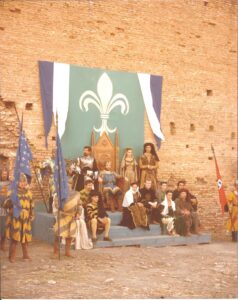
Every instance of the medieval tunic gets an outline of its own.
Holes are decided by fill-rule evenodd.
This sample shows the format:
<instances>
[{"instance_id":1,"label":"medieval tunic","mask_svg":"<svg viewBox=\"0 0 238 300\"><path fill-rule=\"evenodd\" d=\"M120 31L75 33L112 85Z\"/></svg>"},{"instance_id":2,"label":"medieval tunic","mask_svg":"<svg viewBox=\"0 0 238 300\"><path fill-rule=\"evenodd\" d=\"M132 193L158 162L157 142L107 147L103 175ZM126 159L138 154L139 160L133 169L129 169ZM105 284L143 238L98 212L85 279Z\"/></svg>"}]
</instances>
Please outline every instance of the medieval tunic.
<instances>
[{"instance_id":1,"label":"medieval tunic","mask_svg":"<svg viewBox=\"0 0 238 300\"><path fill-rule=\"evenodd\" d=\"M112 210L110 211L114 211L117 206L117 210L121 210L122 196L122 192L120 188L116 185L117 181L117 178L120 178L120 175L115 172L108 170L104 170L100 172L100 177L102 180L103 192L106 202L107 206Z\"/></svg>"},{"instance_id":2,"label":"medieval tunic","mask_svg":"<svg viewBox=\"0 0 238 300\"><path fill-rule=\"evenodd\" d=\"M59 232L58 229L58 217L54 226L54 231L56 235L61 237L64 238L71 238L76 236L77 225L76 220L76 216L79 212L79 208L80 194L77 192L71 191L69 198L67 200L64 205L63 211L60 211L60 213Z\"/></svg>"},{"instance_id":3,"label":"medieval tunic","mask_svg":"<svg viewBox=\"0 0 238 300\"><path fill-rule=\"evenodd\" d=\"M171 200L171 203L169 203L166 196L165 195L165 200L160 204L164 206L164 208L162 212L161 211L162 219L162 223L166 225L167 225L167 230L169 233L173 231L174 227L174 221L176 208L175 206L175 202Z\"/></svg>"},{"instance_id":4,"label":"medieval tunic","mask_svg":"<svg viewBox=\"0 0 238 300\"><path fill-rule=\"evenodd\" d=\"M109 171L105 170L101 172L100 173L100 177L102 178L103 182L103 189L108 189L112 191L113 192L115 192L119 190L119 188L116 184L116 181L120 176L116 173L112 171Z\"/></svg>"},{"instance_id":5,"label":"medieval tunic","mask_svg":"<svg viewBox=\"0 0 238 300\"><path fill-rule=\"evenodd\" d=\"M187 235L190 231L192 224L192 218L191 214L193 210L192 206L190 202L190 201L180 199L179 197L175 202L176 208L176 215L175 224L176 232L181 235ZM190 214L186 214L183 212L188 211L190 212Z\"/></svg>"},{"instance_id":6,"label":"medieval tunic","mask_svg":"<svg viewBox=\"0 0 238 300\"><path fill-rule=\"evenodd\" d=\"M140 158L139 162L140 174L140 188L143 188L145 183L146 179L150 179L152 182L152 187L156 188L156 171L158 167L158 162L157 164L156 157L152 154L150 154L150 156L145 155L147 154L143 154ZM149 165L152 168L148 168Z\"/></svg>"},{"instance_id":7,"label":"medieval tunic","mask_svg":"<svg viewBox=\"0 0 238 300\"><path fill-rule=\"evenodd\" d=\"M230 216L227 222L226 228L228 232L237 232L238 230L238 193L237 191L233 191L228 194L227 202L228 200L228 205Z\"/></svg>"},{"instance_id":8,"label":"medieval tunic","mask_svg":"<svg viewBox=\"0 0 238 300\"><path fill-rule=\"evenodd\" d=\"M34 215L34 203L32 198L32 194L28 189L24 189L18 188L18 196L20 203L21 207L20 214L18 218L16 218L12 215L13 214L9 215L9 220L6 225L6 237L22 243L29 242L32 240L32 230L31 221ZM13 206L10 202L9 208Z\"/></svg>"},{"instance_id":9,"label":"medieval tunic","mask_svg":"<svg viewBox=\"0 0 238 300\"><path fill-rule=\"evenodd\" d=\"M124 156L121 163L121 174L123 177L128 179L128 183L129 185L132 183L137 181L138 179L138 165L134 157L129 159Z\"/></svg>"},{"instance_id":10,"label":"medieval tunic","mask_svg":"<svg viewBox=\"0 0 238 300\"><path fill-rule=\"evenodd\" d=\"M166 196L165 191L160 191L162 190L158 189L156 191L156 198L157 198L159 203L160 203L165 200L165 194Z\"/></svg>"},{"instance_id":11,"label":"medieval tunic","mask_svg":"<svg viewBox=\"0 0 238 300\"><path fill-rule=\"evenodd\" d=\"M138 204L140 201L140 195L139 191L135 192L133 192L131 188L126 193L124 197L122 205L123 209L123 213L122 218L120 225L122 226L126 226L130 229L133 229L140 226L144 228L148 228L148 219L146 211L146 208L143 206L139 206Z\"/></svg>"},{"instance_id":12,"label":"medieval tunic","mask_svg":"<svg viewBox=\"0 0 238 300\"><path fill-rule=\"evenodd\" d=\"M94 180L95 190L99 189L98 188L98 182L96 176L95 176L98 171L96 160L91 156L82 156L77 159L77 163L76 164L77 166L76 171L73 177L73 184L72 186L74 190L81 191L84 187L84 183L86 179L90 179Z\"/></svg>"},{"instance_id":13,"label":"medieval tunic","mask_svg":"<svg viewBox=\"0 0 238 300\"><path fill-rule=\"evenodd\" d=\"M104 224L102 224L98 218L101 218L108 217L108 216L104 208L103 204L100 199L97 203L92 203L92 202L87 205L87 216L88 226L91 230L91 220L93 219L97 219L97 231L102 232L104 229Z\"/></svg>"},{"instance_id":14,"label":"medieval tunic","mask_svg":"<svg viewBox=\"0 0 238 300\"><path fill-rule=\"evenodd\" d=\"M161 209L159 206L159 204L156 198L156 194L155 190L151 188L149 189L145 188L140 189L141 198L140 202L144 205L145 208L147 208L147 213L149 220L150 218L150 223L153 223L154 221L159 222L160 220L160 215Z\"/></svg>"},{"instance_id":15,"label":"medieval tunic","mask_svg":"<svg viewBox=\"0 0 238 300\"><path fill-rule=\"evenodd\" d=\"M85 189L84 189L80 191L80 199L82 203L82 205L84 208L85 210L86 208L86 207L89 201L89 197L90 191L89 191Z\"/></svg>"}]
</instances>

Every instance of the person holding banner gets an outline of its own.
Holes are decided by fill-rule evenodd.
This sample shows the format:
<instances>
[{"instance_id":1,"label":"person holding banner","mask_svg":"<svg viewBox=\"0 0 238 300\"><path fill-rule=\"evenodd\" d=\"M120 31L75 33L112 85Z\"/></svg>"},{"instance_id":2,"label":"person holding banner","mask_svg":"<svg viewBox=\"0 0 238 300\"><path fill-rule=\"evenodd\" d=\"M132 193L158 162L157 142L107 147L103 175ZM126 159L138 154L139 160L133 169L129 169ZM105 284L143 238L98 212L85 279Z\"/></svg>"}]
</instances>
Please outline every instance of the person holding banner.
<instances>
[{"instance_id":1,"label":"person holding banner","mask_svg":"<svg viewBox=\"0 0 238 300\"><path fill-rule=\"evenodd\" d=\"M76 220L80 217L79 211L80 201L80 193L75 191L69 191L69 195L64 204L63 208L58 211L58 201L57 194L54 198L53 205L53 211L56 217L56 222L53 228L55 235L53 250L53 258L58 258L59 254L59 243L63 239L65 239L65 257L73 257L70 252L71 242L76 237L77 231L77 224ZM69 187L71 183L69 180Z\"/></svg>"},{"instance_id":2,"label":"person holding banner","mask_svg":"<svg viewBox=\"0 0 238 300\"><path fill-rule=\"evenodd\" d=\"M7 225L6 230L6 238L10 239L9 260L12 264L15 260L17 243L20 242L22 247L23 259L27 260L30 259L28 252L28 244L32 239L32 228L31 224L34 218L34 203L32 198L32 194L29 188L26 175L21 172L18 183L17 194L19 201L19 206L21 207L19 216L17 217L13 214L9 214L10 218L6 225ZM14 206L13 202L10 198L5 202L4 207L6 209L12 210L13 206Z\"/></svg>"},{"instance_id":3,"label":"person holding banner","mask_svg":"<svg viewBox=\"0 0 238 300\"><path fill-rule=\"evenodd\" d=\"M235 189L228 194L227 203L229 214L230 216L227 222L226 228L227 230L227 232L231 232L232 240L232 242L237 242L238 240L238 178L235 183Z\"/></svg>"}]
</instances>

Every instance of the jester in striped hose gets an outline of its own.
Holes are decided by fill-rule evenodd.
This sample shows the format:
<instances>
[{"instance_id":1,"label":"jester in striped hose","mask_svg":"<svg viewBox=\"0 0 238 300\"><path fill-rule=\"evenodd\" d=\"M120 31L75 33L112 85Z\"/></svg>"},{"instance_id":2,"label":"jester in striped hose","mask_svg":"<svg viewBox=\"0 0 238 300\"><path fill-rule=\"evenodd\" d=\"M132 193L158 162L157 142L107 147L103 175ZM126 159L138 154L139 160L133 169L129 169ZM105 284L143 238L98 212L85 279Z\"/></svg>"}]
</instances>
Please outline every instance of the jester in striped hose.
<instances>
[{"instance_id":1,"label":"jester in striped hose","mask_svg":"<svg viewBox=\"0 0 238 300\"><path fill-rule=\"evenodd\" d=\"M6 223L6 238L10 239L9 260L12 264L15 260L16 254L17 243L20 242L22 247L23 257L24 260L29 260L30 258L28 254L28 243L32 241L32 226L31 224L33 220L34 216L34 204L31 192L28 185L27 178L22 172L18 184L18 188L17 193L20 203L21 208L19 217L14 217L12 213L9 213ZM9 198L5 203L4 207L10 211L12 210L13 206L12 202Z\"/></svg>"}]
</instances>

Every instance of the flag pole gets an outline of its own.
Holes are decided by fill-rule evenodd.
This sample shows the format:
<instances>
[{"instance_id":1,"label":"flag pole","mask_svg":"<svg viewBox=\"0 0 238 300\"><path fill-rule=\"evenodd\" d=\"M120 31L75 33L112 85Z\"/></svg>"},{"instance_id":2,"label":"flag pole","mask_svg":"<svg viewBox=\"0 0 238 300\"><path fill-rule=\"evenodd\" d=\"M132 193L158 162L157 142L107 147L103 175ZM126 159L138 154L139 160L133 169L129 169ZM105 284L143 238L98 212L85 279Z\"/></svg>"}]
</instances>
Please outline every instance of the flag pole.
<instances>
[{"instance_id":1,"label":"flag pole","mask_svg":"<svg viewBox=\"0 0 238 300\"><path fill-rule=\"evenodd\" d=\"M217 162L214 148L212 144L211 143L211 147L212 151L216 166L216 169L218 167L217 164ZM231 220L231 226L232 230L234 227L234 223L232 219L232 215L229 209L229 216ZM219 179L217 175L217 181ZM224 191L224 195L225 197L225 193ZM223 216L223 212L222 210L222 214Z\"/></svg>"},{"instance_id":2,"label":"flag pole","mask_svg":"<svg viewBox=\"0 0 238 300\"><path fill-rule=\"evenodd\" d=\"M230 210L228 211L231 222L231 229L234 229L234 220L232 218L232 214ZM211 143L211 147L215 161L216 163L216 158L214 148L212 144Z\"/></svg>"},{"instance_id":3,"label":"flag pole","mask_svg":"<svg viewBox=\"0 0 238 300\"><path fill-rule=\"evenodd\" d=\"M47 213L49 213L49 211L46 201L43 191L42 187L37 176L35 165L34 166L33 159L31 162L33 169L36 179L36 180L38 184L38 186L40 190L41 195L45 206ZM16 115L18 119L19 124L20 124L20 120L19 115L15 104L14 102L14 107ZM22 122L23 120L23 112L22 114ZM29 143L28 137L27 140ZM23 129L23 125L22 123L22 127Z\"/></svg>"},{"instance_id":4,"label":"flag pole","mask_svg":"<svg viewBox=\"0 0 238 300\"><path fill-rule=\"evenodd\" d=\"M60 172L58 169L58 182L59 186L58 203L58 210L57 214L58 222L58 249L59 249L58 254L58 258L60 261L60 247L61 243L60 232L60 210L61 192L61 183L60 176ZM56 149L57 165L59 168L59 164L58 147L58 142L57 144L58 136L58 114L56 110Z\"/></svg>"}]
</instances>

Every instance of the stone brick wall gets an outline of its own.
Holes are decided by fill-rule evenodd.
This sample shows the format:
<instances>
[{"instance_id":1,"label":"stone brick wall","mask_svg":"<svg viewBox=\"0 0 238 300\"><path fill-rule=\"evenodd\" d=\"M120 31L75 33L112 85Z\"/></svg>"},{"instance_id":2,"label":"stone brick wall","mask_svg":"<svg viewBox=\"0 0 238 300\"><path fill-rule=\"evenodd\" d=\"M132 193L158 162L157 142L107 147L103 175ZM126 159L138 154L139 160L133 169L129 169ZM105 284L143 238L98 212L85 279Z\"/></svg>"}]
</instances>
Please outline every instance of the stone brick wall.
<instances>
[{"instance_id":1,"label":"stone brick wall","mask_svg":"<svg viewBox=\"0 0 238 300\"><path fill-rule=\"evenodd\" d=\"M1 128L0 155L8 154L11 159L16 148L17 132L13 107L3 106L10 101L14 101L20 115L24 111L24 125L27 136L31 142L36 159L41 160L50 154L53 143L54 127L49 137L50 145L48 152L44 147L42 110L40 98L38 66L38 60L56 61L91 67L96 67L135 72L141 72L162 75L164 79L163 84L162 110L161 125L166 138L159 151L161 179L169 180L170 185L174 187L178 179L185 178L190 189L199 198L201 219L205 229L213 232L215 237L224 237L225 219L221 217L216 183L214 162L210 148L211 142L214 146L225 186L227 191L231 189L237 173L236 155L237 151L237 38L236 17L237 5L235 0L209 0L205 1L195 0L110 0L52 1L44 0L20 1L0 0L0 26L1 104L0 108L1 118ZM146 117L145 122L145 140L154 140ZM36 188L36 198L40 195Z\"/></svg>"}]
</instances>

